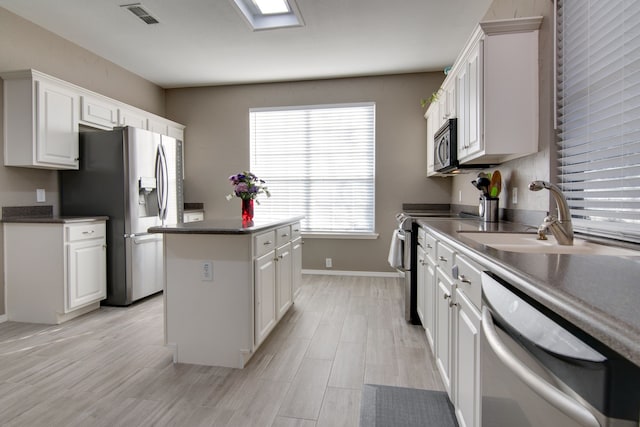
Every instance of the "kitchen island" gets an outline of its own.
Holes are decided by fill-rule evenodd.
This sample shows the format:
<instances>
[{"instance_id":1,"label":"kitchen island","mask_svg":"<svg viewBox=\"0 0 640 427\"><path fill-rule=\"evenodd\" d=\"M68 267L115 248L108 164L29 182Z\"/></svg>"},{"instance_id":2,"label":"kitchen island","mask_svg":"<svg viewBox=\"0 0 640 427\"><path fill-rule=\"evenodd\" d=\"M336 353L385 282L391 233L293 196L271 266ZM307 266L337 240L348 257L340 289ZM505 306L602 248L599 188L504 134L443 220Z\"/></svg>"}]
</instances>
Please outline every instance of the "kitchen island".
<instances>
[{"instance_id":1,"label":"kitchen island","mask_svg":"<svg viewBox=\"0 0 640 427\"><path fill-rule=\"evenodd\" d=\"M165 343L174 349L174 362L238 368L243 368L260 345L291 306L301 280L301 253L300 216L283 219L256 220L245 224L239 219L213 219L200 222L150 228L149 232L163 234L165 277L164 289L165 309Z\"/></svg>"}]
</instances>

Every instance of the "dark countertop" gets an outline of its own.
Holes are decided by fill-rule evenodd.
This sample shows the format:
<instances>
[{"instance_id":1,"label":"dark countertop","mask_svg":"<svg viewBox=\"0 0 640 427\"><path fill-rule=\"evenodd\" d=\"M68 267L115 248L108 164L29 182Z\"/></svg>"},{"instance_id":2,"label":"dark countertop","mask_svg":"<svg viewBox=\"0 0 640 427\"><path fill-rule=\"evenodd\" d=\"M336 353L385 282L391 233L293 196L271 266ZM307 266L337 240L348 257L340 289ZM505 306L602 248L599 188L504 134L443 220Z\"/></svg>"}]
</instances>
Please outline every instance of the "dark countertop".
<instances>
[{"instance_id":1,"label":"dark countertop","mask_svg":"<svg viewBox=\"0 0 640 427\"><path fill-rule=\"evenodd\" d=\"M208 219L204 221L180 224L162 227L162 226L151 227L147 230L151 233L174 234L252 234L263 231L268 229L291 224L301 220L305 216L295 216L282 219L255 219L251 224L244 224L240 218L220 219Z\"/></svg>"},{"instance_id":2,"label":"dark countertop","mask_svg":"<svg viewBox=\"0 0 640 427\"><path fill-rule=\"evenodd\" d=\"M506 222L487 224L475 219L424 219L417 222L431 230L434 235L504 279L518 289L634 363L640 367L640 251L638 257L560 254L520 253L497 250L464 237L459 231L482 231L533 232L531 227ZM589 239L586 235L578 237Z\"/></svg>"},{"instance_id":3,"label":"dark countertop","mask_svg":"<svg viewBox=\"0 0 640 427\"><path fill-rule=\"evenodd\" d=\"M3 218L1 222L6 223L58 223L62 224L83 222L104 221L108 220L110 218L107 216L94 216L86 217L64 216L53 216L47 217L35 216L15 217Z\"/></svg>"}]
</instances>

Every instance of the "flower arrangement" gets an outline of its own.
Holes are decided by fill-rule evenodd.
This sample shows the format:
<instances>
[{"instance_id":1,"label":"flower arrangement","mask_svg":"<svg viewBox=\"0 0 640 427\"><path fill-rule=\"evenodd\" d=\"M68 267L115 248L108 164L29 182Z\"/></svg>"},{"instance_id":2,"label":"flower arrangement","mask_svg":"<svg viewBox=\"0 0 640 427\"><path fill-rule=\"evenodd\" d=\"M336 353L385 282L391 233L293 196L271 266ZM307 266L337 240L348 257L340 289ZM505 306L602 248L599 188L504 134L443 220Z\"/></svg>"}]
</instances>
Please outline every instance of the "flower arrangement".
<instances>
[{"instance_id":1,"label":"flower arrangement","mask_svg":"<svg viewBox=\"0 0 640 427\"><path fill-rule=\"evenodd\" d=\"M255 174L246 171L233 175L228 178L234 188L233 193L226 196L227 200L231 200L234 196L242 199L243 200L255 200L259 194L266 194L267 197L270 197L270 193L268 189L265 185L265 181L258 178ZM260 203L256 200L258 204Z\"/></svg>"}]
</instances>

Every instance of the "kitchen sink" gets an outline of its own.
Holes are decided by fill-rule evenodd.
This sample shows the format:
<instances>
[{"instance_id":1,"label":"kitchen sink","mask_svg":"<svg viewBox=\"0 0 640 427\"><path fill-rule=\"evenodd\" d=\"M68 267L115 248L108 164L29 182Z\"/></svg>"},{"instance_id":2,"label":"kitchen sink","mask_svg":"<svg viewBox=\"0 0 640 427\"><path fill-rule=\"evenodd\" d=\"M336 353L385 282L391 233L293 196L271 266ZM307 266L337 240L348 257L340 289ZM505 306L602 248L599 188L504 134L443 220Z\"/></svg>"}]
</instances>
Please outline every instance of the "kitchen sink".
<instances>
[{"instance_id":1,"label":"kitchen sink","mask_svg":"<svg viewBox=\"0 0 640 427\"><path fill-rule=\"evenodd\" d=\"M536 233L483 232L459 231L459 236L466 238L478 243L500 250L513 252L532 253L573 254L607 255L616 256L640 256L640 251L618 247L605 245L577 238L574 238L573 246L559 245L552 235L548 235L548 240L538 240Z\"/></svg>"}]
</instances>

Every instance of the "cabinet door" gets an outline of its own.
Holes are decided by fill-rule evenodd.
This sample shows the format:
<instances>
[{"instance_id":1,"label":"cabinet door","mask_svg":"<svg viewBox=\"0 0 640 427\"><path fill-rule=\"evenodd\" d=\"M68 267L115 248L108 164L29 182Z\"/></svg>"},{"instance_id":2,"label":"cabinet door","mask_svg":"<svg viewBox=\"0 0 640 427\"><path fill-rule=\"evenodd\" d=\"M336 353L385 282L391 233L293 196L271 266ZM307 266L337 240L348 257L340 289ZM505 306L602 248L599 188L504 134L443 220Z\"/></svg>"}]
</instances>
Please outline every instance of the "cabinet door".
<instances>
[{"instance_id":1,"label":"cabinet door","mask_svg":"<svg viewBox=\"0 0 640 427\"><path fill-rule=\"evenodd\" d=\"M285 314L292 304L292 269L293 265L292 260L291 243L288 243L277 249L276 254L277 264L276 269L277 291L277 319L279 319Z\"/></svg>"},{"instance_id":2,"label":"cabinet door","mask_svg":"<svg viewBox=\"0 0 640 427\"><path fill-rule=\"evenodd\" d=\"M426 255L424 249L418 245L417 248L417 290L416 297L417 313L420 320L423 326L425 325L424 309L425 307L425 286L426 264Z\"/></svg>"},{"instance_id":3,"label":"cabinet door","mask_svg":"<svg viewBox=\"0 0 640 427\"><path fill-rule=\"evenodd\" d=\"M435 329L436 321L435 317L436 313L436 269L434 264L427 259L424 268L425 271L424 276L424 320L423 324L428 342L433 352L435 352L435 341L436 333Z\"/></svg>"},{"instance_id":4,"label":"cabinet door","mask_svg":"<svg viewBox=\"0 0 640 427\"><path fill-rule=\"evenodd\" d=\"M438 129L437 109L437 105L431 104L426 113L425 112L425 117L427 124L427 176L431 176L436 175L434 164L435 164L434 149L434 136Z\"/></svg>"},{"instance_id":5,"label":"cabinet door","mask_svg":"<svg viewBox=\"0 0 640 427\"><path fill-rule=\"evenodd\" d=\"M98 301L106 297L106 246L101 238L92 240L67 244L67 279L66 283L67 289L66 312L82 306L86 304Z\"/></svg>"},{"instance_id":6,"label":"cabinet door","mask_svg":"<svg viewBox=\"0 0 640 427\"><path fill-rule=\"evenodd\" d=\"M172 137L176 139L184 142L184 127L180 127L170 124L168 126L168 136Z\"/></svg>"},{"instance_id":7,"label":"cabinet door","mask_svg":"<svg viewBox=\"0 0 640 427\"><path fill-rule=\"evenodd\" d=\"M446 390L453 401L451 377L452 333L452 318L450 304L452 300L452 279L438 268L436 270L436 326L437 330L436 337L436 364L440 372Z\"/></svg>"},{"instance_id":8,"label":"cabinet door","mask_svg":"<svg viewBox=\"0 0 640 427\"><path fill-rule=\"evenodd\" d=\"M72 90L44 80L35 82L37 89L36 154L36 164L55 165L65 169L77 169L79 164L78 151L78 142L79 126L78 122L79 96Z\"/></svg>"},{"instance_id":9,"label":"cabinet door","mask_svg":"<svg viewBox=\"0 0 640 427\"><path fill-rule=\"evenodd\" d=\"M481 320L479 311L461 291L456 288L456 308L454 312L456 317L455 352L455 396L454 402L457 417L461 427L480 427L480 378L479 374L480 352L480 324Z\"/></svg>"},{"instance_id":10,"label":"cabinet door","mask_svg":"<svg viewBox=\"0 0 640 427\"><path fill-rule=\"evenodd\" d=\"M255 279L254 283L255 289L255 339L256 345L260 344L269 333L276 323L276 272L275 251L272 251L255 260L254 265Z\"/></svg>"},{"instance_id":11,"label":"cabinet door","mask_svg":"<svg viewBox=\"0 0 640 427\"><path fill-rule=\"evenodd\" d=\"M483 43L481 39L471 51L467 61L468 77L468 92L465 99L468 104L468 125L467 156L477 153L483 149L483 142L482 133L483 129L482 122L483 83L482 56L482 49Z\"/></svg>"},{"instance_id":12,"label":"cabinet door","mask_svg":"<svg viewBox=\"0 0 640 427\"><path fill-rule=\"evenodd\" d=\"M457 153L458 159L462 159L467 153L467 149L469 145L469 105L468 101L469 81L469 73L466 63L461 66L456 75L456 86L457 114L458 118L457 123L457 130L458 140Z\"/></svg>"},{"instance_id":13,"label":"cabinet door","mask_svg":"<svg viewBox=\"0 0 640 427\"><path fill-rule=\"evenodd\" d=\"M163 135L168 135L168 123L159 119L148 119L148 130Z\"/></svg>"},{"instance_id":14,"label":"cabinet door","mask_svg":"<svg viewBox=\"0 0 640 427\"><path fill-rule=\"evenodd\" d=\"M81 113L80 120L84 123L107 130L111 130L115 126L117 126L118 110L117 106L105 99L101 99L86 95L81 95Z\"/></svg>"},{"instance_id":15,"label":"cabinet door","mask_svg":"<svg viewBox=\"0 0 640 427\"><path fill-rule=\"evenodd\" d=\"M441 107L442 125L449 119L457 117L456 104L456 78L451 78L443 85L440 100Z\"/></svg>"},{"instance_id":16,"label":"cabinet door","mask_svg":"<svg viewBox=\"0 0 640 427\"><path fill-rule=\"evenodd\" d=\"M292 299L295 299L300 290L302 283L302 238L296 238L292 243Z\"/></svg>"},{"instance_id":17,"label":"cabinet door","mask_svg":"<svg viewBox=\"0 0 640 427\"><path fill-rule=\"evenodd\" d=\"M122 108L120 108L118 112L118 122L119 126L130 126L142 129L148 129L148 119L146 116L139 112Z\"/></svg>"}]
</instances>

